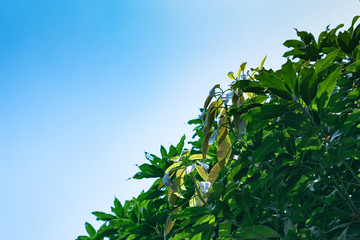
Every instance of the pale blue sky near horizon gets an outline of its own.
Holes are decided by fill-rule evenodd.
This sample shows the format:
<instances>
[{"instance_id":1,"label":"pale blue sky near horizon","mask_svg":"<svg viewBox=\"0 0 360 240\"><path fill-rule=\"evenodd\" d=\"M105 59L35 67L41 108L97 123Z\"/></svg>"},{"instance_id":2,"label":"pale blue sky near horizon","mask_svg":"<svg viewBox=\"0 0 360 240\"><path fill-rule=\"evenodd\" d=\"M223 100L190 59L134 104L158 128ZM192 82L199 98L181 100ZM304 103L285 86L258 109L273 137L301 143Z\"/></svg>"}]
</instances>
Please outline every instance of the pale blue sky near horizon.
<instances>
[{"instance_id":1,"label":"pale blue sky near horizon","mask_svg":"<svg viewBox=\"0 0 360 240\"><path fill-rule=\"evenodd\" d=\"M177 144L184 133L190 141L191 128L185 123L199 114L199 110L212 86L218 83L225 87L231 82L226 75L230 71L237 71L240 64L246 60L249 67L256 67L267 54L266 68L277 68L287 60L281 57L286 48L281 45L285 40L297 38L294 28L314 33L315 37L330 24L334 27L341 23L348 27L353 17L360 13L360 2L356 0L280 1L252 0L200 1L81 0L48 1L44 0L1 0L0 5L0 95L0 223L1 239L26 240L56 240L73 239L86 233L83 223L88 222L99 227L91 211L109 211L115 196L123 203L150 186L152 181L126 180L137 172L136 164L145 163L144 151L159 154L160 145Z\"/></svg>"}]
</instances>

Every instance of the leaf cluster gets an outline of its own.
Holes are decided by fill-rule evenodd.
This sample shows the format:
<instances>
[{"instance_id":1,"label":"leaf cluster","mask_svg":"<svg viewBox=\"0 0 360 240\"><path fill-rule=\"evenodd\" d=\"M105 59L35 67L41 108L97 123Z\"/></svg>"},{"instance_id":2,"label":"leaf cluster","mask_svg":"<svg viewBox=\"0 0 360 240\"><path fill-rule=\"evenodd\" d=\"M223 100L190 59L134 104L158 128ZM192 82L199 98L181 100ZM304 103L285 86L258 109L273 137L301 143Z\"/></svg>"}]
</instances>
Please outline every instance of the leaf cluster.
<instances>
[{"instance_id":1,"label":"leaf cluster","mask_svg":"<svg viewBox=\"0 0 360 240\"><path fill-rule=\"evenodd\" d=\"M290 49L283 55L290 58L277 71L263 68L266 56L258 68L246 70L246 63L241 64L236 77L232 71L228 75L233 81L225 91L217 84L210 91L199 118L188 122L194 126L194 138L188 143L192 148L184 148L185 136L177 146L170 146L169 151L161 146L161 157L146 153L149 163L139 166L140 172L134 175L135 179L156 178L150 189L122 205L116 198L110 214L99 212L92 213L105 224L97 231L88 223L84 224L90 236L79 236L77 240L128 239L261 239L360 239L360 102L360 25L356 25L358 16L353 19L350 29L340 32L341 24L333 29L326 28L316 40L311 33L296 30L299 40L288 40L283 44Z\"/></svg>"}]
</instances>

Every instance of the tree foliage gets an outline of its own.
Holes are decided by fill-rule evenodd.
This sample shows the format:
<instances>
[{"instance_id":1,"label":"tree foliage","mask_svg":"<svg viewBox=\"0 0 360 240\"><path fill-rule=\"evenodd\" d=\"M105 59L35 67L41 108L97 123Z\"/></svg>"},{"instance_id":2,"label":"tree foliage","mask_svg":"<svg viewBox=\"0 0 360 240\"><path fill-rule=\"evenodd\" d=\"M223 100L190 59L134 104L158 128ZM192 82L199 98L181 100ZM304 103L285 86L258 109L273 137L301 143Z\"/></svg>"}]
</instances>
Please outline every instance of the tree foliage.
<instances>
[{"instance_id":1,"label":"tree foliage","mask_svg":"<svg viewBox=\"0 0 360 240\"><path fill-rule=\"evenodd\" d=\"M185 136L176 146L172 146L167 150L161 145L161 157L146 153L146 157L149 162L139 166L140 172L134 175L134 179L151 178L156 179L148 191L144 191L137 197L122 204L116 199L110 213L93 212L97 220L105 222L97 231L88 223L84 224L90 236L79 236L76 240L129 239L297 239L360 239L360 142L360 109L359 105L360 91L360 25L356 25L357 15L348 30L338 32L343 25L323 31L316 40L311 33L296 30L299 40L288 40L283 44L290 49L283 55L288 58L279 70L263 69L264 59L258 68L246 70L246 63L242 63L236 76L232 71L227 75L233 80L228 89L222 89L218 84L210 90L199 118L187 122L194 126L194 137L188 142L189 148L185 148Z\"/></svg>"}]
</instances>

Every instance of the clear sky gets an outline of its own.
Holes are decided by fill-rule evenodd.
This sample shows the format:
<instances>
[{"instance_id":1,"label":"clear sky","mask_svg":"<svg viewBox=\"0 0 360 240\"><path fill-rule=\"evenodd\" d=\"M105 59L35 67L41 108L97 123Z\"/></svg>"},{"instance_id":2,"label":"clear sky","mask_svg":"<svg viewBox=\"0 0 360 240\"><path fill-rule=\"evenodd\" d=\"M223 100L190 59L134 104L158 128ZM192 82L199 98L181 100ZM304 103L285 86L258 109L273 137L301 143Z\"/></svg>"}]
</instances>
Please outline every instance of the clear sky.
<instances>
[{"instance_id":1,"label":"clear sky","mask_svg":"<svg viewBox=\"0 0 360 240\"><path fill-rule=\"evenodd\" d=\"M267 53L266 68L276 68L286 61L281 57L285 50L282 44L285 40L296 37L295 28L312 32L317 36L329 23L333 27L341 23L350 24L352 17L360 13L360 2L356 0L304 0L300 1L282 0L180 0L64 0L60 1L42 0L0 0L0 11L0 225L1 239L24 240L56 240L75 239L78 235L85 234L84 222L88 221L98 228L92 210L109 212L115 195L123 202L149 187L151 181L126 180L137 172L136 164L145 163L144 150L158 155L160 145L176 144L185 132L189 141L191 128L185 125L187 121L197 117L199 109L213 85L219 83L226 87L230 82L226 75L230 71L237 71L240 64L246 60L251 67L256 67Z\"/></svg>"}]
</instances>

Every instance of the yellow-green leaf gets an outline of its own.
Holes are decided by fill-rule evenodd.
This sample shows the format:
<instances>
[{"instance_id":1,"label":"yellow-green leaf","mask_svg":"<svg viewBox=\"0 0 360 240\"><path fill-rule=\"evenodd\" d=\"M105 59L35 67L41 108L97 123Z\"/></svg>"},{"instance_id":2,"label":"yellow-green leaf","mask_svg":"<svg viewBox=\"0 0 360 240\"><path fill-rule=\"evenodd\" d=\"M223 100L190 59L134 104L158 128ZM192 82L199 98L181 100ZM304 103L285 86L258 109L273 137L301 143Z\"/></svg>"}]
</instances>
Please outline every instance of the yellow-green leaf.
<instances>
[{"instance_id":1,"label":"yellow-green leaf","mask_svg":"<svg viewBox=\"0 0 360 240\"><path fill-rule=\"evenodd\" d=\"M213 124L217 115L219 114L222 103L220 98L210 104L207 114L206 119L206 124L203 130L204 134L203 146L203 150L202 155L203 153L203 159L207 158L206 157L207 152L208 148L208 143L211 137Z\"/></svg>"},{"instance_id":2,"label":"yellow-green leaf","mask_svg":"<svg viewBox=\"0 0 360 240\"><path fill-rule=\"evenodd\" d=\"M180 189L184 190L185 192L186 188L184 184L185 169L183 168L181 168L177 170L176 173L176 178L178 182L176 183L179 185Z\"/></svg>"},{"instance_id":3,"label":"yellow-green leaf","mask_svg":"<svg viewBox=\"0 0 360 240\"><path fill-rule=\"evenodd\" d=\"M196 167L197 171L204 181L207 181L208 175L204 168L202 166L196 165Z\"/></svg>"},{"instance_id":4,"label":"yellow-green leaf","mask_svg":"<svg viewBox=\"0 0 360 240\"><path fill-rule=\"evenodd\" d=\"M207 179L212 185L215 182L218 176L219 170L220 172L220 167L219 163L216 163L212 168L210 171L209 176L208 174L208 179Z\"/></svg>"},{"instance_id":5,"label":"yellow-green leaf","mask_svg":"<svg viewBox=\"0 0 360 240\"><path fill-rule=\"evenodd\" d=\"M228 77L234 80L236 80L236 79L233 72L229 72L228 75Z\"/></svg>"},{"instance_id":6,"label":"yellow-green leaf","mask_svg":"<svg viewBox=\"0 0 360 240\"><path fill-rule=\"evenodd\" d=\"M169 166L165 171L165 173L166 173L180 165L182 162L178 161L180 162L176 162Z\"/></svg>"},{"instance_id":7,"label":"yellow-green leaf","mask_svg":"<svg viewBox=\"0 0 360 240\"><path fill-rule=\"evenodd\" d=\"M188 160L199 160L203 159L202 154L194 154L190 156ZM210 158L210 156L208 155L206 155L206 158Z\"/></svg>"},{"instance_id":8,"label":"yellow-green leaf","mask_svg":"<svg viewBox=\"0 0 360 240\"><path fill-rule=\"evenodd\" d=\"M238 72L238 78L240 78L240 75L242 71L244 74L245 68L247 63L245 62L241 64Z\"/></svg>"},{"instance_id":9,"label":"yellow-green leaf","mask_svg":"<svg viewBox=\"0 0 360 240\"><path fill-rule=\"evenodd\" d=\"M264 64L267 57L267 54L261 62L260 67L260 71L262 69Z\"/></svg>"},{"instance_id":10,"label":"yellow-green leaf","mask_svg":"<svg viewBox=\"0 0 360 240\"><path fill-rule=\"evenodd\" d=\"M218 147L217 154L218 160L220 164L221 168L224 168L227 164L229 157L230 159L231 151L231 143L230 138L228 134L228 131L227 131L225 132L224 132L223 136L221 136L218 142Z\"/></svg>"},{"instance_id":11,"label":"yellow-green leaf","mask_svg":"<svg viewBox=\"0 0 360 240\"><path fill-rule=\"evenodd\" d=\"M171 220L171 216L175 213L179 211L180 211L181 208L179 207L175 209L169 214L169 215L167 219L164 231L164 239L166 239L166 237L170 232L176 220L176 219L172 221Z\"/></svg>"},{"instance_id":12,"label":"yellow-green leaf","mask_svg":"<svg viewBox=\"0 0 360 240\"><path fill-rule=\"evenodd\" d=\"M189 205L190 207L194 207L198 206L196 199L196 198L195 194L194 197L193 195L189 201Z\"/></svg>"}]
</instances>

